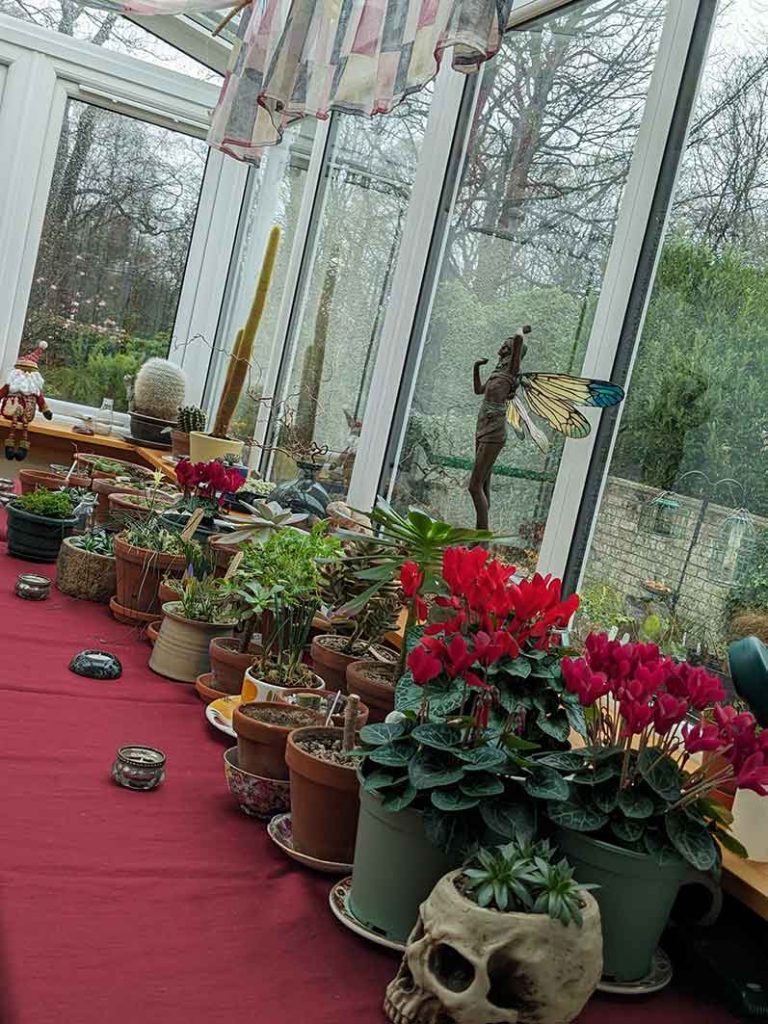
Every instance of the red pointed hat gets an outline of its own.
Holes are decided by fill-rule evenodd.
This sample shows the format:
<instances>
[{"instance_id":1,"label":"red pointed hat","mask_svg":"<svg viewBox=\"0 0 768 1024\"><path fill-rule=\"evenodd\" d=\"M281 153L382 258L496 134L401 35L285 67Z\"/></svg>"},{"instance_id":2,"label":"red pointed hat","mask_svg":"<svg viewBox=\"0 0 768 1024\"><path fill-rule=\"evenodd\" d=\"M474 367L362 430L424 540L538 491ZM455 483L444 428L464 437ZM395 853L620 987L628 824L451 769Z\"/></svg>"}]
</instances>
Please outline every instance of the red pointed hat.
<instances>
[{"instance_id":1,"label":"red pointed hat","mask_svg":"<svg viewBox=\"0 0 768 1024\"><path fill-rule=\"evenodd\" d=\"M35 349L25 355L18 358L15 364L15 368L29 370L37 370L40 358L49 344L45 341L41 341Z\"/></svg>"}]
</instances>

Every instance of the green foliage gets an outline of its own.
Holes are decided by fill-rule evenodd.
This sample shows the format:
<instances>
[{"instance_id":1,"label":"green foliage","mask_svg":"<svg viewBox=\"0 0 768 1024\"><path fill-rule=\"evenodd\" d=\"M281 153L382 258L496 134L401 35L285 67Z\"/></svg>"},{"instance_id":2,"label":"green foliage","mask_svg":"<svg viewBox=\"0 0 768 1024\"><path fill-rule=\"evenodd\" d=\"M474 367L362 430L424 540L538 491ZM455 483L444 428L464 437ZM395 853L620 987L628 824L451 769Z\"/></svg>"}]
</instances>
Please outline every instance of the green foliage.
<instances>
[{"instance_id":1,"label":"green foliage","mask_svg":"<svg viewBox=\"0 0 768 1024\"><path fill-rule=\"evenodd\" d=\"M515 840L494 850L480 849L468 860L460 877L465 894L481 907L507 912L546 914L564 925L574 924L579 927L583 924L582 910L584 903L582 894L595 885L580 885L573 877L573 870L565 859L553 863L553 853L547 842L532 843Z\"/></svg>"},{"instance_id":2,"label":"green foliage","mask_svg":"<svg viewBox=\"0 0 768 1024\"><path fill-rule=\"evenodd\" d=\"M157 552L178 555L185 555L189 561L192 550L191 545L197 542L184 543L179 532L175 532L167 528L158 516L144 520L135 520L128 523L120 535L121 539L131 546Z\"/></svg>"},{"instance_id":3,"label":"green foliage","mask_svg":"<svg viewBox=\"0 0 768 1024\"><path fill-rule=\"evenodd\" d=\"M736 576L737 582L732 586L727 599L727 607L730 613L740 608L755 609L768 609L768 530L762 530L756 535L754 546L750 546L749 553L737 568Z\"/></svg>"},{"instance_id":4,"label":"green foliage","mask_svg":"<svg viewBox=\"0 0 768 1024\"><path fill-rule=\"evenodd\" d=\"M113 535L102 529L92 529L72 540L73 546L85 551L105 556L112 556L114 552L114 542Z\"/></svg>"},{"instance_id":5,"label":"green foliage","mask_svg":"<svg viewBox=\"0 0 768 1024\"><path fill-rule=\"evenodd\" d=\"M187 619L212 623L234 623L234 616L229 603L229 596L222 579L209 576L198 578L188 575L183 581L183 585L179 599L179 612Z\"/></svg>"},{"instance_id":6,"label":"green foliage","mask_svg":"<svg viewBox=\"0 0 768 1024\"><path fill-rule=\"evenodd\" d=\"M361 747L354 753L360 758L364 789L379 794L386 810L412 808L423 812L426 833L431 842L450 853L465 855L478 844L494 845L517 836L531 837L536 827L531 802L516 779L524 770L525 760L506 749L488 735L471 736L466 724L419 724L413 715L400 722L367 725L360 730Z\"/></svg>"},{"instance_id":7,"label":"green foliage","mask_svg":"<svg viewBox=\"0 0 768 1024\"><path fill-rule=\"evenodd\" d=\"M371 645L381 640L386 633L396 628L401 605L399 586L393 583L385 584L368 598L360 608L358 598L369 589L368 581L360 578L356 562L338 558L322 563L320 567L320 592L322 606L326 609L335 630L346 637L345 653L358 653L362 658L366 655Z\"/></svg>"},{"instance_id":8,"label":"green foliage","mask_svg":"<svg viewBox=\"0 0 768 1024\"><path fill-rule=\"evenodd\" d=\"M594 833L596 837L636 852L652 854L661 863L680 857L699 870L707 871L720 861L715 839L728 839L727 828L732 819L729 812L707 799L685 800L683 787L688 777L669 756L650 746L639 751L608 747L597 751L585 747L562 753L533 755L531 760L557 774L565 787L556 795L540 792L528 780L525 785L529 796L547 801L547 816L553 824L576 831Z\"/></svg>"},{"instance_id":9,"label":"green foliage","mask_svg":"<svg viewBox=\"0 0 768 1024\"><path fill-rule=\"evenodd\" d=\"M13 500L13 506L31 514L51 519L66 519L72 516L74 508L70 495L64 491L52 491L40 488L36 490L20 496Z\"/></svg>"},{"instance_id":10,"label":"green foliage","mask_svg":"<svg viewBox=\"0 0 768 1024\"><path fill-rule=\"evenodd\" d=\"M235 580L256 580L264 590L273 594L279 592L283 604L297 604L303 602L319 602L320 584L320 561L337 557L341 548L339 541L326 534L324 524L320 523L310 531L302 531L291 528L279 529L273 532L264 544L256 544L246 547L241 565Z\"/></svg>"}]
</instances>

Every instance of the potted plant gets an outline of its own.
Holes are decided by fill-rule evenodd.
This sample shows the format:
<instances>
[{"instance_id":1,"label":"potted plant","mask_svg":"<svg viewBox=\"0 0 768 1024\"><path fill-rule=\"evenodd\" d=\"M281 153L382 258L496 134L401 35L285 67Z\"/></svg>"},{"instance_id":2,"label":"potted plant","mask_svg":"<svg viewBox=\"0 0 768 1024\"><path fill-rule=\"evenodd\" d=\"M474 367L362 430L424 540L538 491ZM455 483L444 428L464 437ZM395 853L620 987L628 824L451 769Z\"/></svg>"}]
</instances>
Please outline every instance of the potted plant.
<instances>
[{"instance_id":1,"label":"potted plant","mask_svg":"<svg viewBox=\"0 0 768 1024\"><path fill-rule=\"evenodd\" d=\"M132 521L148 520L176 505L180 497L179 491L166 484L164 474L158 470L153 475L151 484L131 491L112 491L108 496L108 513L111 520L119 524L127 520Z\"/></svg>"},{"instance_id":2,"label":"potted plant","mask_svg":"<svg viewBox=\"0 0 768 1024\"><path fill-rule=\"evenodd\" d=\"M116 578L112 535L102 530L95 529L78 536L64 538L58 557L56 586L63 593L79 599L107 603L115 592Z\"/></svg>"},{"instance_id":3,"label":"potted plant","mask_svg":"<svg viewBox=\"0 0 768 1024\"><path fill-rule=\"evenodd\" d=\"M25 467L20 470L18 475L21 487L21 493L25 494L40 488L52 490L57 490L67 486L83 488L90 488L90 479L85 476L30 468Z\"/></svg>"},{"instance_id":4,"label":"potted plant","mask_svg":"<svg viewBox=\"0 0 768 1024\"><path fill-rule=\"evenodd\" d=\"M184 458L176 465L176 478L183 495L175 510L164 514L165 521L171 525L183 526L189 517L199 508L205 512L195 533L197 539L206 539L220 531L220 527L215 526L215 518L224 502L226 495L237 491L244 481L242 475L237 469L226 466L223 462L214 459L206 463L193 463Z\"/></svg>"},{"instance_id":5,"label":"potted plant","mask_svg":"<svg viewBox=\"0 0 768 1024\"><path fill-rule=\"evenodd\" d=\"M744 856L746 852L727 830L733 816L711 796L714 790L728 780L762 795L768 793L768 733L759 734L753 715L722 704L722 683L705 670L662 656L654 644L622 644L601 635L588 635L583 658L562 660L562 673L567 690L577 696L584 709L583 748L536 756L536 762L558 772L565 787L547 798L546 815L557 829L556 840L575 868L577 879L602 885L597 896L603 919L605 974L622 982L644 978L680 885L692 871L706 872L720 864L718 843ZM700 764L698 755L706 751L717 757ZM702 715L694 725L689 715Z\"/></svg>"},{"instance_id":6,"label":"potted plant","mask_svg":"<svg viewBox=\"0 0 768 1024\"><path fill-rule=\"evenodd\" d=\"M161 608L158 596L159 583L165 575L182 576L187 566L188 549L180 535L168 529L157 519L143 521L134 521L115 538L114 547L116 563L116 594L110 605L114 615L119 621L136 622L149 622L159 617Z\"/></svg>"},{"instance_id":7,"label":"potted plant","mask_svg":"<svg viewBox=\"0 0 768 1024\"><path fill-rule=\"evenodd\" d=\"M297 850L318 860L344 864L352 863L359 810L359 788L353 751L358 713L358 698L351 694L346 705L344 728L313 726L296 730L287 737L286 758L291 784L291 814L293 841Z\"/></svg>"},{"instance_id":8,"label":"potted plant","mask_svg":"<svg viewBox=\"0 0 768 1024\"><path fill-rule=\"evenodd\" d=\"M179 409L176 426L170 430L172 455L180 457L189 457L189 434L193 431L203 432L205 427L206 417L205 411L198 407L190 405Z\"/></svg>"},{"instance_id":9,"label":"potted plant","mask_svg":"<svg viewBox=\"0 0 768 1024\"><path fill-rule=\"evenodd\" d=\"M133 388L133 399L130 411L130 422L131 436L135 441L161 447L169 447L167 432L174 425L179 409L184 403L186 379L183 369L165 359L154 357L147 360L138 371Z\"/></svg>"},{"instance_id":10,"label":"potted plant","mask_svg":"<svg viewBox=\"0 0 768 1024\"><path fill-rule=\"evenodd\" d=\"M322 724L321 714L314 710L293 705L271 702L248 701L234 708L232 723L237 736L238 764L241 769L260 778L276 780L287 780L289 776L285 760L286 744L289 733L296 728Z\"/></svg>"},{"instance_id":11,"label":"potted plant","mask_svg":"<svg viewBox=\"0 0 768 1024\"><path fill-rule=\"evenodd\" d=\"M354 614L383 589L395 587L399 584L407 614L404 630L405 641L401 646L399 658L388 662L368 657L351 662L347 669L347 682L351 691L359 694L370 707L373 721L382 720L393 709L395 684L405 670L405 660L416 629L427 614L427 596L440 592L442 588L440 573L444 551L449 547L490 542L504 543L506 538L496 537L488 531L454 527L412 507L405 516L398 513L380 497L370 517L375 533L357 528L340 530L337 535L343 538L346 546L345 563L363 585L352 590L341 612Z\"/></svg>"},{"instance_id":12,"label":"potted plant","mask_svg":"<svg viewBox=\"0 0 768 1024\"><path fill-rule=\"evenodd\" d=\"M245 325L238 332L229 356L227 373L210 435L196 430L189 433L190 456L193 462L204 462L227 455L233 455L239 459L242 455L243 442L230 438L231 423L241 397L244 385L250 370L255 337L265 308L269 288L274 270L281 231L279 227L273 225L269 236L252 305Z\"/></svg>"},{"instance_id":13,"label":"potted plant","mask_svg":"<svg viewBox=\"0 0 768 1024\"><path fill-rule=\"evenodd\" d=\"M381 666L386 675L386 666L391 664L390 677L394 684L394 667L397 662L397 653L381 643L385 635L396 628L401 605L399 588L394 583L380 588L361 605L355 604L354 598L370 585L359 578L356 567L343 558L323 564L321 571L321 593L324 606L331 609L328 619L337 632L318 635L313 638L310 653L314 667L329 689L343 690L347 688L347 675L349 667L356 662L366 666ZM354 678L351 689L355 691L359 678ZM365 697L370 698L371 692L366 688ZM364 670L359 673L359 677L366 675Z\"/></svg>"},{"instance_id":14,"label":"potted plant","mask_svg":"<svg viewBox=\"0 0 768 1024\"><path fill-rule=\"evenodd\" d=\"M8 554L31 561L50 563L56 561L63 539L74 531L77 524L72 498L64 491L51 491L39 489L15 498L7 506L8 525L7 530Z\"/></svg>"},{"instance_id":15,"label":"potted plant","mask_svg":"<svg viewBox=\"0 0 768 1024\"><path fill-rule=\"evenodd\" d=\"M515 840L499 848L479 850L459 869L441 878L421 908L419 927L408 943L400 971L387 988L384 1011L393 1024L412 1018L413 1003L430 1004L430 1018L481 1023L496 1019L535 1021L539 1024L567 1024L578 1016L600 981L602 957L599 909L587 886L578 885L566 860L555 862L548 844Z\"/></svg>"},{"instance_id":16,"label":"potted plant","mask_svg":"<svg viewBox=\"0 0 768 1024\"><path fill-rule=\"evenodd\" d=\"M177 681L194 683L198 676L210 670L209 648L212 637L230 634L234 625L234 620L219 579L212 577L197 578L187 575L185 580L179 602L171 602L163 606L164 617L149 662L150 668L158 674Z\"/></svg>"},{"instance_id":17,"label":"potted plant","mask_svg":"<svg viewBox=\"0 0 768 1024\"><path fill-rule=\"evenodd\" d=\"M262 617L261 649L257 657L245 671L244 679L251 684L259 700L280 701L290 691L298 689L323 689L323 680L303 661L317 604L288 600L281 592L267 591L254 581L246 586L253 595L254 609Z\"/></svg>"},{"instance_id":18,"label":"potted plant","mask_svg":"<svg viewBox=\"0 0 768 1024\"><path fill-rule=\"evenodd\" d=\"M530 772L525 752L539 748L566 749L571 722L582 725L578 698L565 692L553 643L557 629L566 624L579 602L575 597L561 602L559 581L539 577L515 583L515 568L489 558L484 549L449 548L444 552L441 585L448 593L435 598L432 614L443 621L431 622L407 658L408 671L398 685L395 699L403 720L389 724L373 724L361 729L361 807L349 908L359 920L398 941L404 941L415 921L417 907L441 875L458 866L467 849L477 841L492 845L523 834L532 835L536 824L531 801L536 793L563 794L566 787L556 771L543 765Z\"/></svg>"}]
</instances>

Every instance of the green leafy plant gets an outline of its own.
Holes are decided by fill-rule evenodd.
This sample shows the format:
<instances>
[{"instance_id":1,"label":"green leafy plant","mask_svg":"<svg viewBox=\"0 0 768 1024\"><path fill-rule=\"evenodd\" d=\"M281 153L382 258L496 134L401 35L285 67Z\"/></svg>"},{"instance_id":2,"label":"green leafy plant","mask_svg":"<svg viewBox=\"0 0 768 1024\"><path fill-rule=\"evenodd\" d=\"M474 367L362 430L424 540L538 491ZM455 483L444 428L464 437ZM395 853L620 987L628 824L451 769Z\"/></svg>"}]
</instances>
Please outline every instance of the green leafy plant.
<instances>
[{"instance_id":1,"label":"green leafy plant","mask_svg":"<svg viewBox=\"0 0 768 1024\"><path fill-rule=\"evenodd\" d=\"M322 563L320 569L320 590L321 602L336 632L344 637L343 653L365 657L373 645L381 640L386 633L396 629L400 610L402 606L399 586L390 583L383 586L370 596L362 607L358 607L355 597L368 588L367 582L360 577L354 565L342 557Z\"/></svg>"},{"instance_id":2,"label":"green leafy plant","mask_svg":"<svg viewBox=\"0 0 768 1024\"><path fill-rule=\"evenodd\" d=\"M580 884L575 881L572 868L564 858L554 863L552 850L546 841L531 843L516 839L505 845L491 849L480 849L469 858L458 881L464 894L479 906L504 912L545 914L565 925L583 926L583 893L597 886L590 884Z\"/></svg>"},{"instance_id":3,"label":"green leafy plant","mask_svg":"<svg viewBox=\"0 0 768 1024\"><path fill-rule=\"evenodd\" d=\"M64 491L51 491L40 488L14 499L13 505L18 508L33 515L53 519L64 519L71 518L74 510L74 506L70 495Z\"/></svg>"},{"instance_id":4,"label":"green leafy plant","mask_svg":"<svg viewBox=\"0 0 768 1024\"><path fill-rule=\"evenodd\" d=\"M108 557L113 555L114 551L114 542L113 535L102 529L94 529L72 539L72 544L81 550Z\"/></svg>"},{"instance_id":5,"label":"green leafy plant","mask_svg":"<svg viewBox=\"0 0 768 1024\"><path fill-rule=\"evenodd\" d=\"M120 536L130 546L161 553L180 555L185 555L189 563L192 549L190 545L197 542L184 542L179 532L171 530L157 517L150 517L149 519L128 521Z\"/></svg>"},{"instance_id":6,"label":"green leafy plant","mask_svg":"<svg viewBox=\"0 0 768 1024\"><path fill-rule=\"evenodd\" d=\"M251 504L241 500L241 504L251 513L253 519L241 528L220 536L214 543L233 545L256 543L262 543L267 540L272 533L287 527L295 527L299 524L306 521L308 515L295 513L290 509L283 508L278 502L259 502Z\"/></svg>"},{"instance_id":7,"label":"green leafy plant","mask_svg":"<svg viewBox=\"0 0 768 1024\"><path fill-rule=\"evenodd\" d=\"M234 622L234 616L230 603L228 593L221 579L209 576L198 578L188 572L182 581L182 586L179 602L181 613L187 619L212 623Z\"/></svg>"}]
</instances>

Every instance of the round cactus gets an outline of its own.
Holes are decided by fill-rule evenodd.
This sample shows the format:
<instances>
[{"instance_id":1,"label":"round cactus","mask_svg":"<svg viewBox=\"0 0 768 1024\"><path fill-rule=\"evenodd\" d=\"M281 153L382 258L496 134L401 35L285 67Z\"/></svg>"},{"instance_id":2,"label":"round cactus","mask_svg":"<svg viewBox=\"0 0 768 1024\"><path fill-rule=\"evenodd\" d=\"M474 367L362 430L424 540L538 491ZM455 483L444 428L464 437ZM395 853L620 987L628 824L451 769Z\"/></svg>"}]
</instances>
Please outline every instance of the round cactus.
<instances>
[{"instance_id":1,"label":"round cactus","mask_svg":"<svg viewBox=\"0 0 768 1024\"><path fill-rule=\"evenodd\" d=\"M151 358L142 365L135 379L134 392L134 406L136 412L168 421L175 421L180 407L184 404L186 378L181 368L165 359Z\"/></svg>"},{"instance_id":2,"label":"round cactus","mask_svg":"<svg viewBox=\"0 0 768 1024\"><path fill-rule=\"evenodd\" d=\"M179 409L177 423L177 427L181 432L188 433L195 431L203 431L205 427L206 417L205 413L201 408L194 406L186 406Z\"/></svg>"}]
</instances>

